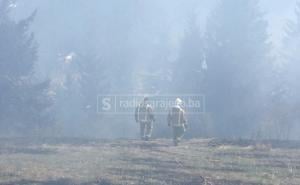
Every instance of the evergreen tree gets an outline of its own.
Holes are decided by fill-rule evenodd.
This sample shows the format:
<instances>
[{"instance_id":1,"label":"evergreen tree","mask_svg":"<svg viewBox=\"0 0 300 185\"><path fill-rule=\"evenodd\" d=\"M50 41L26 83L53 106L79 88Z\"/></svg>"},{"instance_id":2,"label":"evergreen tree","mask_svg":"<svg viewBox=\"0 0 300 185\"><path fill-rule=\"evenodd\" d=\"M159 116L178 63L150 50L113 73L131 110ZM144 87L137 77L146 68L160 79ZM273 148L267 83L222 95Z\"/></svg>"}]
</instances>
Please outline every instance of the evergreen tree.
<instances>
[{"instance_id":1,"label":"evergreen tree","mask_svg":"<svg viewBox=\"0 0 300 185\"><path fill-rule=\"evenodd\" d=\"M0 3L0 82L0 124L2 133L7 133L7 131L19 131L23 134L30 133L51 124L53 120L49 115L51 101L48 95L48 81L36 83L36 79L34 77L34 67L37 60L37 45L34 39L34 34L29 32L29 27L33 20L36 14L34 11L29 17L18 22L11 19L9 15L13 1L7 0L2 0Z\"/></svg>"},{"instance_id":2,"label":"evergreen tree","mask_svg":"<svg viewBox=\"0 0 300 185\"><path fill-rule=\"evenodd\" d=\"M300 2L298 2L296 8L296 21L289 21L286 31L286 36L284 40L284 43L283 56L286 62L285 65L287 72L288 83L290 91L290 97L295 101L300 104L300 99L298 95L300 91L300 85L298 81L299 77L300 67L299 53L300 43Z\"/></svg>"},{"instance_id":3,"label":"evergreen tree","mask_svg":"<svg viewBox=\"0 0 300 185\"><path fill-rule=\"evenodd\" d=\"M206 52L208 69L206 79L207 110L211 113L218 133L222 136L249 136L259 121L264 103L262 101L264 88L262 83L265 79L264 71L268 60L270 46L268 42L267 29L267 23L264 19L262 12L259 9L257 0L247 0L243 1L229 0L222 0L208 20L206 36L206 41L207 45Z\"/></svg>"},{"instance_id":4,"label":"evergreen tree","mask_svg":"<svg viewBox=\"0 0 300 185\"><path fill-rule=\"evenodd\" d=\"M196 21L196 16L194 16L189 19L188 26L187 30L185 30L185 35L181 42L178 59L173 63L172 68L172 88L171 88L173 92L182 93L188 93L193 94L202 93L203 89L201 86L203 85L203 79L205 71L202 66L204 60L203 49L203 40L201 37L201 33Z\"/></svg>"},{"instance_id":5,"label":"evergreen tree","mask_svg":"<svg viewBox=\"0 0 300 185\"><path fill-rule=\"evenodd\" d=\"M300 87L298 79L300 78L300 62L299 58L300 56L299 52L300 44L300 2L298 2L296 6L295 15L296 13L296 21L289 21L286 28L286 34L283 41L283 46L281 58L280 74L275 82L274 88L274 92L272 95L272 111L270 117L272 117L273 123L276 130L277 136L276 134L277 139L299 139L298 133L294 131L300 129L297 123L299 123L300 120L298 116L299 115L300 101L299 92L300 94Z\"/></svg>"},{"instance_id":6,"label":"evergreen tree","mask_svg":"<svg viewBox=\"0 0 300 185\"><path fill-rule=\"evenodd\" d=\"M197 23L196 15L194 15L189 18L187 28L185 31L185 34L180 44L179 55L176 61L171 65L172 73L172 78L171 85L170 89L172 93L176 93L178 97L182 96L189 94L198 95L200 98L204 92L204 79L206 71L205 64L204 47L204 43L199 26ZM187 107L186 111L190 114L190 111L198 111L189 115L189 124L193 129L189 131L189 136L194 137L204 136L208 136L211 132L206 120L205 121L206 117L200 112L203 110L195 110L197 109L190 110Z\"/></svg>"}]
</instances>

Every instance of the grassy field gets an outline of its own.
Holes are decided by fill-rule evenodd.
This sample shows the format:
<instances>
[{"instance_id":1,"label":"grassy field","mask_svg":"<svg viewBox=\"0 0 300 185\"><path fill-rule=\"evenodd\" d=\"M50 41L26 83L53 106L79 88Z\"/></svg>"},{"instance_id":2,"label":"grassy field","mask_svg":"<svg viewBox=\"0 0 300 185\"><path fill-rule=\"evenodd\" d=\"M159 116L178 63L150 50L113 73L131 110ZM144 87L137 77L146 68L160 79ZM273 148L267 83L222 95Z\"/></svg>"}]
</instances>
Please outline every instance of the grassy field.
<instances>
[{"instance_id":1,"label":"grassy field","mask_svg":"<svg viewBox=\"0 0 300 185\"><path fill-rule=\"evenodd\" d=\"M0 139L0 184L11 185L21 184L30 185L34 184L47 185L86 185L90 184L99 185L125 185L129 184L146 185L194 185L209 184L216 185L221 184L230 185L246 184L244 185L265 184L300 185L300 144L296 142L262 142L258 144L251 141L240 140L232 141L206 139L184 140L179 147L172 146L171 140L155 140L148 142L133 140L95 140L73 139L29 139L19 138L17 139Z\"/></svg>"}]
</instances>

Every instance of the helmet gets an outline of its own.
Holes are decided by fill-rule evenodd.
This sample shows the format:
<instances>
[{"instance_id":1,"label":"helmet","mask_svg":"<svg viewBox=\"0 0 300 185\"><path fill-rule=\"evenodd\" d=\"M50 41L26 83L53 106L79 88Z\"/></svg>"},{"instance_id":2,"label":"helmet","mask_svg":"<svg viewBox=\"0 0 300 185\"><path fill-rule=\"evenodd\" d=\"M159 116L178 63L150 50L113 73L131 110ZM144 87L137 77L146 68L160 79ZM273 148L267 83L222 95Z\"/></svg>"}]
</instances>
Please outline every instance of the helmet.
<instances>
[{"instance_id":1,"label":"helmet","mask_svg":"<svg viewBox=\"0 0 300 185\"><path fill-rule=\"evenodd\" d=\"M148 96L144 96L143 99L144 103L145 102L149 100L149 97Z\"/></svg>"},{"instance_id":2,"label":"helmet","mask_svg":"<svg viewBox=\"0 0 300 185\"><path fill-rule=\"evenodd\" d=\"M180 98L176 98L175 102L176 106L180 106L184 103L183 102Z\"/></svg>"}]
</instances>

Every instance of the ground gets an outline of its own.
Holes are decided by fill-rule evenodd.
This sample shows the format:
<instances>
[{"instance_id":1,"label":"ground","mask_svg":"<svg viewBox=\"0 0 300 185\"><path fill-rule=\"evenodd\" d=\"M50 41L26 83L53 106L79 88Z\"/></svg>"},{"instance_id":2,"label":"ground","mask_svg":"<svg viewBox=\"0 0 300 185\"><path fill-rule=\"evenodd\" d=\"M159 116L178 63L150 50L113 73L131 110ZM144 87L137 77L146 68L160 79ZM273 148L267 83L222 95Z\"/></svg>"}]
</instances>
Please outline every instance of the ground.
<instances>
[{"instance_id":1,"label":"ground","mask_svg":"<svg viewBox=\"0 0 300 185\"><path fill-rule=\"evenodd\" d=\"M158 139L147 142L135 140L103 140L81 139L31 139L20 138L16 139L0 139L0 185L30 185L34 184L41 185L87 185L91 184L98 185L125 185L129 184L146 185L199 185L203 184L222 185L241 185L269 184L296 185L300 184L300 144L296 142L285 142L265 141L255 142L247 140L231 140L202 139L184 140L178 147L172 146L172 140Z\"/></svg>"}]
</instances>

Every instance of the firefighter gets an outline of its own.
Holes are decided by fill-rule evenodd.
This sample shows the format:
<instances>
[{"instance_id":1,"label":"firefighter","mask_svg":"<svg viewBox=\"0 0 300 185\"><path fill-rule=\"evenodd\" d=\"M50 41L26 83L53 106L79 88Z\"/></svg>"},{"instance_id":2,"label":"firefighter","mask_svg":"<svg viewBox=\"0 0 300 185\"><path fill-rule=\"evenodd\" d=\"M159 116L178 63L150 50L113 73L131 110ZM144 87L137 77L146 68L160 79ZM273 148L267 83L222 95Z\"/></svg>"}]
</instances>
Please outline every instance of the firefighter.
<instances>
[{"instance_id":1,"label":"firefighter","mask_svg":"<svg viewBox=\"0 0 300 185\"><path fill-rule=\"evenodd\" d=\"M147 141L151 138L153 127L153 123L155 120L153 109L149 102L149 98L147 97L145 97L141 103L136 107L135 112L135 121L140 124L140 129L141 139Z\"/></svg>"},{"instance_id":2,"label":"firefighter","mask_svg":"<svg viewBox=\"0 0 300 185\"><path fill-rule=\"evenodd\" d=\"M175 146L179 145L178 144L181 140L187 128L187 122L184 109L183 108L183 101L179 98L178 97L175 101L175 105L169 111L167 120L168 122L168 126L172 127L173 135L173 141Z\"/></svg>"}]
</instances>

